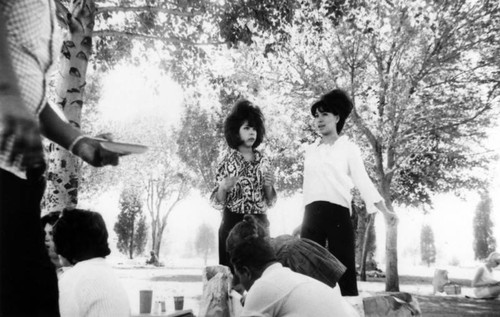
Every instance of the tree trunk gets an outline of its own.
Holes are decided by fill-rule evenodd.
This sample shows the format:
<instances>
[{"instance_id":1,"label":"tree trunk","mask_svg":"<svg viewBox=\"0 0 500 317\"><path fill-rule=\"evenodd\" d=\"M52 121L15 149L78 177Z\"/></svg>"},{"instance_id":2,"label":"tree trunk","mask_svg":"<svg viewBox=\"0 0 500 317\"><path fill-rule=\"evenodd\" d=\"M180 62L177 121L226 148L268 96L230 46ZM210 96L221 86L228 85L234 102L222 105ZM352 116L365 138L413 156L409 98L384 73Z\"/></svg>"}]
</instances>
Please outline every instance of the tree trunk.
<instances>
[{"instance_id":1,"label":"tree trunk","mask_svg":"<svg viewBox=\"0 0 500 317\"><path fill-rule=\"evenodd\" d=\"M68 12L59 12L66 9L61 5L58 6L58 12L59 22L67 25L61 52L59 77L56 84L57 103L71 124L80 129L86 73L92 46L92 35L96 10L94 0L72 0ZM76 207L78 200L79 164L78 159L66 150L53 143L48 146L48 158L49 164L47 177L48 181L43 204L44 211L61 210L67 207Z\"/></svg>"},{"instance_id":2,"label":"tree trunk","mask_svg":"<svg viewBox=\"0 0 500 317\"><path fill-rule=\"evenodd\" d=\"M129 246L129 258L132 259L133 259L134 243L134 237L135 229L134 231L135 223L135 214L132 220L131 227L130 241Z\"/></svg>"},{"instance_id":3,"label":"tree trunk","mask_svg":"<svg viewBox=\"0 0 500 317\"><path fill-rule=\"evenodd\" d=\"M361 254L360 269L360 280L362 281L366 281L366 266L368 250L368 246L370 241L370 232L374 223L375 215L371 214L367 216L369 219L367 224L365 230L363 237L363 241Z\"/></svg>"},{"instance_id":4,"label":"tree trunk","mask_svg":"<svg viewBox=\"0 0 500 317\"><path fill-rule=\"evenodd\" d=\"M155 231L153 238L153 249L155 252L157 256L157 257L159 261L160 255L161 242L163 231L160 227L159 229L159 221L160 223L159 219L156 223L157 223L157 226L154 231Z\"/></svg>"},{"instance_id":5,"label":"tree trunk","mask_svg":"<svg viewBox=\"0 0 500 317\"><path fill-rule=\"evenodd\" d=\"M398 235L397 228L397 219L391 216L384 215L386 226L386 286L385 290L389 292L398 292L399 290L398 261L397 252L397 239ZM386 200L387 207L390 211L394 211L390 200Z\"/></svg>"}]
</instances>

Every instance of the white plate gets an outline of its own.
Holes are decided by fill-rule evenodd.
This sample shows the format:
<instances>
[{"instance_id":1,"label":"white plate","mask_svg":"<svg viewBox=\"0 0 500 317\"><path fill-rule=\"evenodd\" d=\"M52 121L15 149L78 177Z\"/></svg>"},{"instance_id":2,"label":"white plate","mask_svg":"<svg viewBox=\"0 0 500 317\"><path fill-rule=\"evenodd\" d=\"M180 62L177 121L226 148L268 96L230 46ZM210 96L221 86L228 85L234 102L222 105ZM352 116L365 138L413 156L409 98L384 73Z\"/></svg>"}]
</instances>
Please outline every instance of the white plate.
<instances>
[{"instance_id":1,"label":"white plate","mask_svg":"<svg viewBox=\"0 0 500 317\"><path fill-rule=\"evenodd\" d=\"M111 141L100 141L102 147L107 150L121 155L136 154L140 154L146 152L148 149L148 147L140 144L124 143L117 142Z\"/></svg>"}]
</instances>

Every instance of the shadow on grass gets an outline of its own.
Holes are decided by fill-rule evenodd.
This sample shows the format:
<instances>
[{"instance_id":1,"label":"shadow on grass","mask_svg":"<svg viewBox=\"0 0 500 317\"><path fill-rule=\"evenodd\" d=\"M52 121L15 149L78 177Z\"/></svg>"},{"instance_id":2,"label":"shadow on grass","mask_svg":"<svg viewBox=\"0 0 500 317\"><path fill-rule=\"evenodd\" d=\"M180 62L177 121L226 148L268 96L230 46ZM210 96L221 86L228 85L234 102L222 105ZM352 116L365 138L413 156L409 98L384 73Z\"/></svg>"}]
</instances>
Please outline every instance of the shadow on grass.
<instances>
[{"instance_id":1,"label":"shadow on grass","mask_svg":"<svg viewBox=\"0 0 500 317\"><path fill-rule=\"evenodd\" d=\"M399 275L399 281L400 285L432 285L433 277L412 276L404 275ZM456 284L466 287L470 287L471 281L470 279L460 279L454 278L449 280ZM368 277L366 282L384 282L385 278Z\"/></svg>"},{"instance_id":2,"label":"shadow on grass","mask_svg":"<svg viewBox=\"0 0 500 317\"><path fill-rule=\"evenodd\" d=\"M170 276L156 276L149 279L150 281L159 282L202 282L202 278L201 275L174 275Z\"/></svg>"},{"instance_id":3,"label":"shadow on grass","mask_svg":"<svg viewBox=\"0 0 500 317\"><path fill-rule=\"evenodd\" d=\"M500 316L500 300L485 300L466 298L463 296L425 296L415 295L422 311L422 316L430 317L445 316L457 316L470 317L474 316L489 317L496 317Z\"/></svg>"}]
</instances>

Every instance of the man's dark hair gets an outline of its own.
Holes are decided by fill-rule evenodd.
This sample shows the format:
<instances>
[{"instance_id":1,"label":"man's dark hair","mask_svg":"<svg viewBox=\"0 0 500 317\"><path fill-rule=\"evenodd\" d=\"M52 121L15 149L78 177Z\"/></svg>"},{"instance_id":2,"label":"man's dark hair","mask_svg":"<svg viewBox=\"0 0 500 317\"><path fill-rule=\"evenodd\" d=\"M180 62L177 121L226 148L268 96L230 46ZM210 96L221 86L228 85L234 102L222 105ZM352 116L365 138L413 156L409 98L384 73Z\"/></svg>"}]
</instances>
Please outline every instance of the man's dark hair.
<instances>
[{"instance_id":1,"label":"man's dark hair","mask_svg":"<svg viewBox=\"0 0 500 317\"><path fill-rule=\"evenodd\" d=\"M239 222L231 231L227 239L227 246L233 266L238 270L244 266L256 271L261 270L270 263L276 261L276 258L274 250L270 243L270 239L262 225L251 215L245 215L243 221Z\"/></svg>"},{"instance_id":2,"label":"man's dark hair","mask_svg":"<svg viewBox=\"0 0 500 317\"><path fill-rule=\"evenodd\" d=\"M57 253L66 258L70 263L74 264L86 260L98 257L104 257L110 254L110 250L108 244L108 234L105 223L102 217L99 213L91 211L79 209L65 209L54 227L53 231L54 235L54 241Z\"/></svg>"}]
</instances>

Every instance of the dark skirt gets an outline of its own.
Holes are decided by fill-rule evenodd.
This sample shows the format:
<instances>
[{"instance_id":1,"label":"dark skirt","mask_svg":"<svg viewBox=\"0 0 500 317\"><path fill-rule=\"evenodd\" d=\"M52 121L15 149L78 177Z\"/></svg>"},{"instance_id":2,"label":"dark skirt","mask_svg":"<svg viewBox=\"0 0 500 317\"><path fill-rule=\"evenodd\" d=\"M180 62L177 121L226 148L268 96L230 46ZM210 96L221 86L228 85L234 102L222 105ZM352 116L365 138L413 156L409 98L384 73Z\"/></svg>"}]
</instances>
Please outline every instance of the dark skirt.
<instances>
[{"instance_id":1,"label":"dark skirt","mask_svg":"<svg viewBox=\"0 0 500 317\"><path fill-rule=\"evenodd\" d=\"M347 269L338 282L341 292L343 296L358 296L355 262L355 237L350 215L349 209L343 206L324 201L316 201L306 206L301 230L301 238L305 238L310 239L327 248Z\"/></svg>"}]
</instances>

